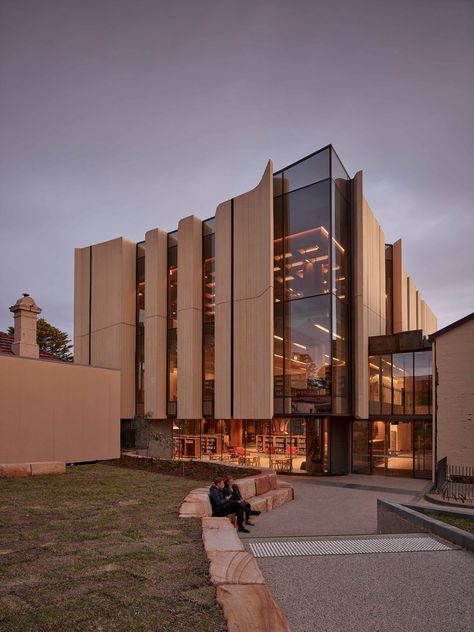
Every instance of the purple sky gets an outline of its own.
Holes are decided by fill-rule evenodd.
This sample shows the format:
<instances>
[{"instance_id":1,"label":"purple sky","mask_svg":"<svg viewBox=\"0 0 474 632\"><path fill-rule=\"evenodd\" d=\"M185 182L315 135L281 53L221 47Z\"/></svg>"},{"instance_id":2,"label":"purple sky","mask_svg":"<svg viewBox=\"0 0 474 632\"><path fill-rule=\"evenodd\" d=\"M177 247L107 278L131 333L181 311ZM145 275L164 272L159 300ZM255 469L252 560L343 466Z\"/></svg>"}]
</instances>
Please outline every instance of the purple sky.
<instances>
[{"instance_id":1,"label":"purple sky","mask_svg":"<svg viewBox=\"0 0 474 632\"><path fill-rule=\"evenodd\" d=\"M458 0L310 0L172 0L0 0L0 330L12 323L8 309L23 291L32 293L49 321L73 334L73 249L122 235L140 241L149 228L175 229L179 218L192 213L202 218L212 216L218 203L255 186L269 157L277 169L331 142L352 176L359 168L364 171L366 197L385 231L386 242L404 239L406 268L444 326L474 310L473 120L474 2Z\"/></svg>"}]
</instances>

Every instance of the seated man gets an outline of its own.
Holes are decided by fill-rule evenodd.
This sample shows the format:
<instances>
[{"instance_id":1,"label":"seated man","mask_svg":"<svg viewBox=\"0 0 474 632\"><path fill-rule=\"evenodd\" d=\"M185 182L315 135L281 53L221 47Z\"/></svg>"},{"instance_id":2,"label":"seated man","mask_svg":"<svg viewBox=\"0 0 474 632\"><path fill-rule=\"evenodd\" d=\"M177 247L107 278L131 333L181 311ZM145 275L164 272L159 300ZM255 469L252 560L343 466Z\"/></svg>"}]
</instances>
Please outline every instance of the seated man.
<instances>
[{"instance_id":1,"label":"seated man","mask_svg":"<svg viewBox=\"0 0 474 632\"><path fill-rule=\"evenodd\" d=\"M230 497L234 501L239 502L242 509L246 518L246 524L254 527L254 523L250 521L250 516L256 516L260 515L261 511L252 510L250 503L249 503L243 499L237 486L234 481L233 477L227 477L225 480L224 490L223 492L225 497Z\"/></svg>"},{"instance_id":2,"label":"seated man","mask_svg":"<svg viewBox=\"0 0 474 632\"><path fill-rule=\"evenodd\" d=\"M226 516L235 513L237 518L238 530L240 532L249 533L250 531L243 526L243 509L240 503L232 500L229 496L224 496L224 479L221 477L217 477L211 486L209 491L209 495L213 511L212 515L218 517Z\"/></svg>"}]
</instances>

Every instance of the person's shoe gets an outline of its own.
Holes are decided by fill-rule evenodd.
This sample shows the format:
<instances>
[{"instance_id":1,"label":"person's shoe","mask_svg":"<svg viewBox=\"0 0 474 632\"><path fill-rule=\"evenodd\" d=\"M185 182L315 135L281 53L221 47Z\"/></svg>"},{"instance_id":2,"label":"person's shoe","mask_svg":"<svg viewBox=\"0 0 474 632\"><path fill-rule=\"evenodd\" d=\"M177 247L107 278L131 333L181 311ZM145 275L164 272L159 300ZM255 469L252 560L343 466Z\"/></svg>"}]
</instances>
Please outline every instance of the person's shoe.
<instances>
[{"instance_id":1,"label":"person's shoe","mask_svg":"<svg viewBox=\"0 0 474 632\"><path fill-rule=\"evenodd\" d=\"M250 533L250 531L244 527L242 527L238 528L238 531L241 532L246 533Z\"/></svg>"},{"instance_id":2,"label":"person's shoe","mask_svg":"<svg viewBox=\"0 0 474 632\"><path fill-rule=\"evenodd\" d=\"M250 514L256 516L260 515L262 513L259 511L255 510L251 510Z\"/></svg>"}]
</instances>

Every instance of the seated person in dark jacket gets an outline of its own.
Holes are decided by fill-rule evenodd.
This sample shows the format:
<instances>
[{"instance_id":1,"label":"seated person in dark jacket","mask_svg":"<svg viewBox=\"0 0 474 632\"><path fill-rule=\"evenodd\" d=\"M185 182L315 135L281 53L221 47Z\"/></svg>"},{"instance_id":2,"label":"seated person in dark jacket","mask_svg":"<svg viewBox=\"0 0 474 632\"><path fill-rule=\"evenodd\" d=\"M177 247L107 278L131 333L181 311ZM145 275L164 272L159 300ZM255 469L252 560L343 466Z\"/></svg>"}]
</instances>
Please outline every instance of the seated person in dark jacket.
<instances>
[{"instance_id":1,"label":"seated person in dark jacket","mask_svg":"<svg viewBox=\"0 0 474 632\"><path fill-rule=\"evenodd\" d=\"M229 498L230 496L233 501L239 502L242 509L246 518L245 523L253 527L254 523L250 521L250 516L256 516L260 515L261 511L252 510L250 503L244 500L241 495L237 485L234 483L234 479L230 477L225 478L224 495Z\"/></svg>"},{"instance_id":2,"label":"seated person in dark jacket","mask_svg":"<svg viewBox=\"0 0 474 632\"><path fill-rule=\"evenodd\" d=\"M233 501L230 495L224 496L224 478L218 477L211 486L209 491L209 495L213 511L212 515L218 517L226 516L235 513L237 518L238 527L238 531L246 533L250 531L243 526L243 517L244 513L241 505L238 501Z\"/></svg>"}]
</instances>

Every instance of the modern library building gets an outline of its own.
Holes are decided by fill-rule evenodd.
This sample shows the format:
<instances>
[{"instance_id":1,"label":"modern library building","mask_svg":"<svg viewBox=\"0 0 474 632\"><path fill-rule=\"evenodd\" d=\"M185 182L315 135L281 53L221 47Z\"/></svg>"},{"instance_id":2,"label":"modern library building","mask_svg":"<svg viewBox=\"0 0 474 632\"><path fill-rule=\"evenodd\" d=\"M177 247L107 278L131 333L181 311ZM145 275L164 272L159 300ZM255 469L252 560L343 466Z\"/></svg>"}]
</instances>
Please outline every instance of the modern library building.
<instances>
[{"instance_id":1,"label":"modern library building","mask_svg":"<svg viewBox=\"0 0 474 632\"><path fill-rule=\"evenodd\" d=\"M376 473L431 478L433 463L431 342L426 337L437 330L437 320L404 268L401 241L386 245L383 231L364 198L362 172L350 177L331 145L274 173L270 160L256 188L219 204L214 217L203 221L193 215L181 219L175 232L151 229L139 244L122 237L75 250L74 362L121 370L122 447L145 448L152 443L160 456L228 461L270 467L282 472L321 474Z\"/></svg>"}]
</instances>

